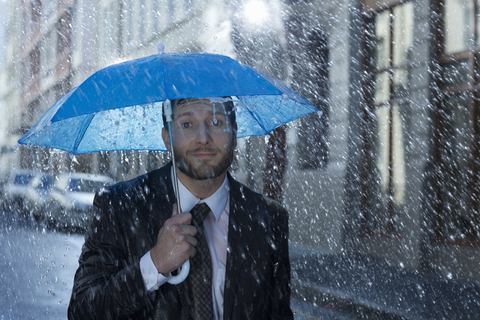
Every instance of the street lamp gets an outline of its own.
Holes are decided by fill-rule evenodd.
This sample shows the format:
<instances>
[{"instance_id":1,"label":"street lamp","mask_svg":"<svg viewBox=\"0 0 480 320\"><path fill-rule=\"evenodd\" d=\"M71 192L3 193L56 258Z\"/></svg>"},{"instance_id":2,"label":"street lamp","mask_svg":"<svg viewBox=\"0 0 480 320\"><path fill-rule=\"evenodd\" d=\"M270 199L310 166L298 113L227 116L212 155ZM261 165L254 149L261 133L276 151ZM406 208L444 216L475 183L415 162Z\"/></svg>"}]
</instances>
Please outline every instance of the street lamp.
<instances>
[{"instance_id":1,"label":"street lamp","mask_svg":"<svg viewBox=\"0 0 480 320\"><path fill-rule=\"evenodd\" d=\"M253 25L257 25L265 21L268 15L268 10L267 6L263 1L259 0L253 0L248 2L244 5L243 14L245 18L248 23Z\"/></svg>"}]
</instances>

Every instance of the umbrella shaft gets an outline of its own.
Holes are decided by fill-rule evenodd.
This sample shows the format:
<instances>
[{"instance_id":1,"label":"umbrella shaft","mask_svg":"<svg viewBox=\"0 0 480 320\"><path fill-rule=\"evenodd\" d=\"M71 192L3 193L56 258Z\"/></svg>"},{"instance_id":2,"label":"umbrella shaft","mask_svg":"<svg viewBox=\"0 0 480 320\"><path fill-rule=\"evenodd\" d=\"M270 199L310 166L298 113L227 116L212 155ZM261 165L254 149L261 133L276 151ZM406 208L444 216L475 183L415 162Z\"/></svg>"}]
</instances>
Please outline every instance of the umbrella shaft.
<instances>
[{"instance_id":1,"label":"umbrella shaft","mask_svg":"<svg viewBox=\"0 0 480 320\"><path fill-rule=\"evenodd\" d=\"M176 198L177 204L178 213L182 212L181 207L180 196L178 184L177 171L177 167L176 165L174 152L172 135L171 122L171 121L166 122L168 126L168 130L170 145L172 160L173 169L174 183L175 194Z\"/></svg>"}]
</instances>

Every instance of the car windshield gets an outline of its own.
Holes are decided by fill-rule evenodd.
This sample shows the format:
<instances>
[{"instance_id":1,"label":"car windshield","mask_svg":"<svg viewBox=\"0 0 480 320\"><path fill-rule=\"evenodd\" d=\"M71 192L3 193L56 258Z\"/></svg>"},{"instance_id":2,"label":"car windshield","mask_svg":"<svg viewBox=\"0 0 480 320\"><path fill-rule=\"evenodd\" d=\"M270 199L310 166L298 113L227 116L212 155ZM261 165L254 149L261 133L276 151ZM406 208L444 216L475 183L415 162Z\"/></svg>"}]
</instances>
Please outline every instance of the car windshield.
<instances>
[{"instance_id":1,"label":"car windshield","mask_svg":"<svg viewBox=\"0 0 480 320\"><path fill-rule=\"evenodd\" d=\"M92 193L97 191L106 185L107 183L103 181L95 181L84 179L71 179L69 183L69 185L68 190L72 192L88 192Z\"/></svg>"},{"instance_id":2,"label":"car windshield","mask_svg":"<svg viewBox=\"0 0 480 320\"><path fill-rule=\"evenodd\" d=\"M14 179L13 183L19 185L27 185L30 181L32 179L32 175L26 174L17 174Z\"/></svg>"},{"instance_id":3,"label":"car windshield","mask_svg":"<svg viewBox=\"0 0 480 320\"><path fill-rule=\"evenodd\" d=\"M52 186L53 181L52 177L48 176L42 176L42 177L38 186L38 189L50 189Z\"/></svg>"}]
</instances>

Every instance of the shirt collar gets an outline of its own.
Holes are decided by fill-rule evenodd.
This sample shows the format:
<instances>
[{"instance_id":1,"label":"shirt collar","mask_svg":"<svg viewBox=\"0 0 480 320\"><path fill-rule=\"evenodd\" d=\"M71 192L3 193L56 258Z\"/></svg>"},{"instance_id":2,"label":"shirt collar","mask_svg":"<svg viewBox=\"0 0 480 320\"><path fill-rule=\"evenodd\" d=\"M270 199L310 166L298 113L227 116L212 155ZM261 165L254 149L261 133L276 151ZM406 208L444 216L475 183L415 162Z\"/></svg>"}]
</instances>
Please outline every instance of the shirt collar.
<instances>
[{"instance_id":1,"label":"shirt collar","mask_svg":"<svg viewBox=\"0 0 480 320\"><path fill-rule=\"evenodd\" d=\"M226 206L229 194L229 181L227 175L224 181L218 190L208 198L202 200L196 197L178 180L179 192L180 194L181 208L183 212L187 212L191 211L196 204L201 203L206 203L212 211L215 217L215 219L217 222L220 218ZM174 188L173 166L171 172L172 182Z\"/></svg>"}]
</instances>

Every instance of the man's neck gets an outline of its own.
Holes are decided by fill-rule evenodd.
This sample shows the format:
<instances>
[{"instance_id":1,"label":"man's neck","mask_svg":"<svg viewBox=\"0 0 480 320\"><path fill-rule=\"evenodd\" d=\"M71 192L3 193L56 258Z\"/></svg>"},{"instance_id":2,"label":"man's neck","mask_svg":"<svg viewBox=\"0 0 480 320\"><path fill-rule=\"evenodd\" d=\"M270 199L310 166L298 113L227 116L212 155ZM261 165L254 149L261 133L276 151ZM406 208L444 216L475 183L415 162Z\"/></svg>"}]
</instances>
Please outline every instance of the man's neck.
<instances>
[{"instance_id":1,"label":"man's neck","mask_svg":"<svg viewBox=\"0 0 480 320\"><path fill-rule=\"evenodd\" d=\"M196 197L200 199L206 199L217 191L222 185L225 179L227 173L225 172L219 176L215 178L211 179L198 180L190 178L179 170L177 170L177 177L186 188Z\"/></svg>"}]
</instances>

